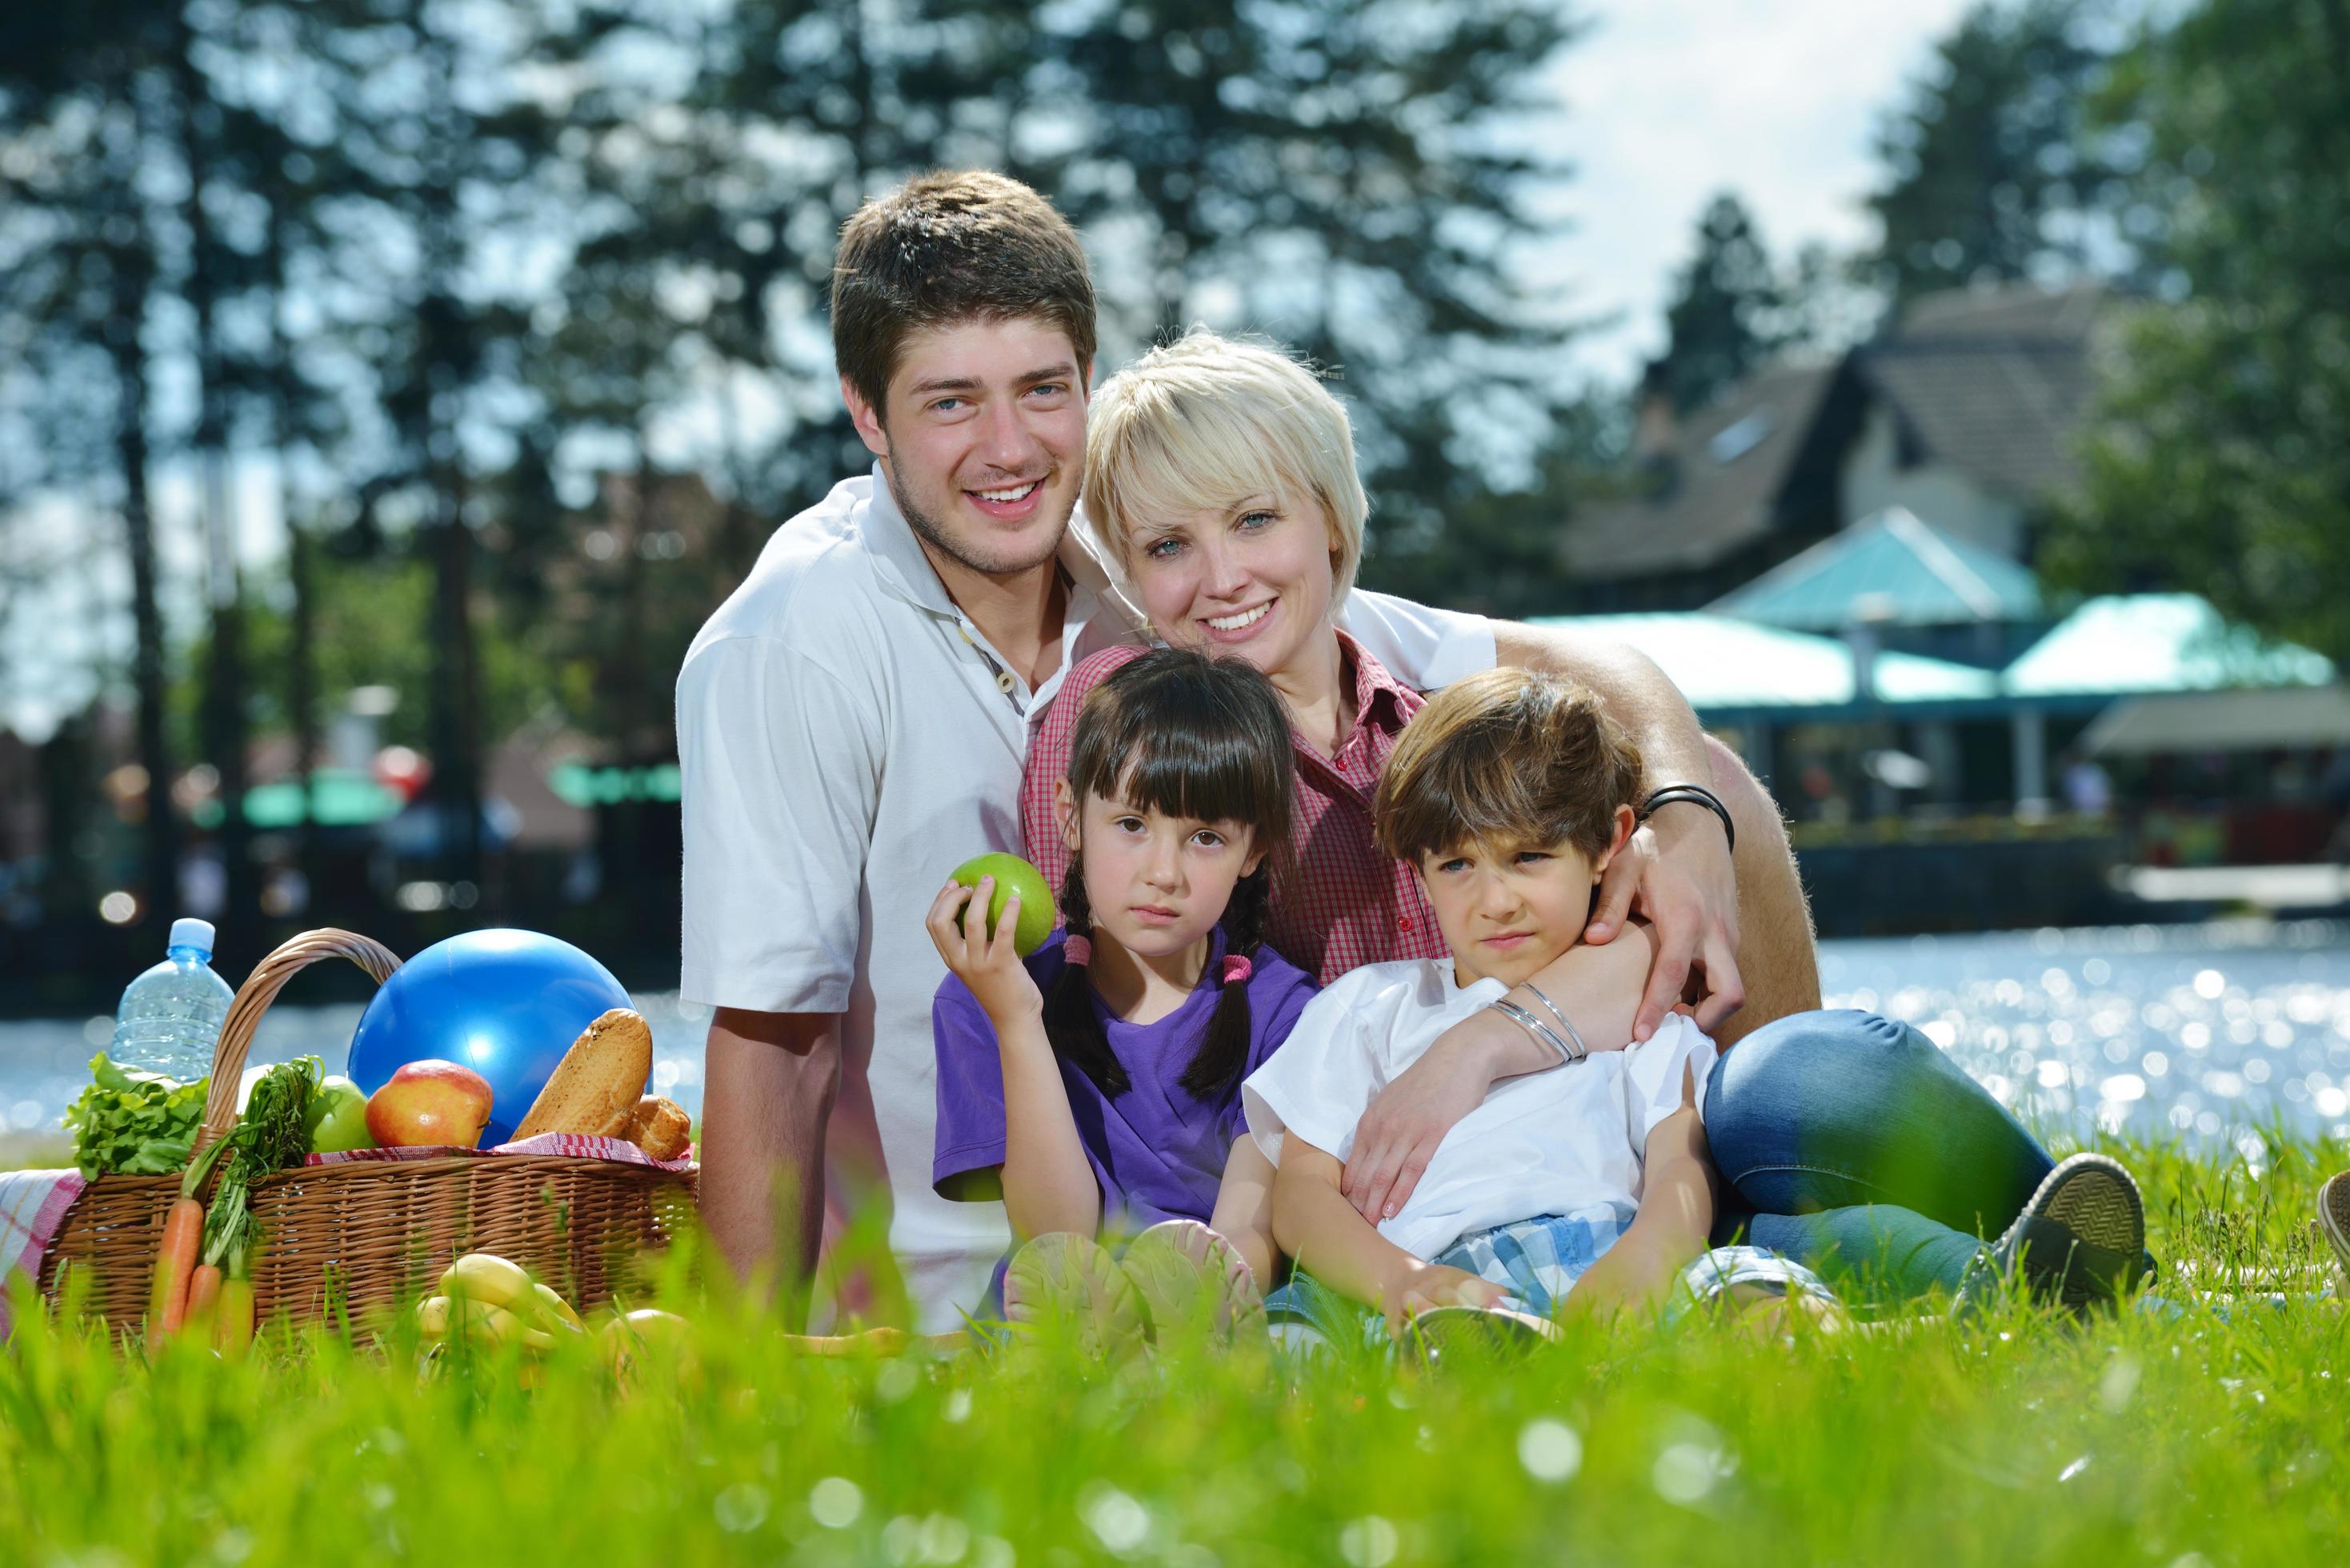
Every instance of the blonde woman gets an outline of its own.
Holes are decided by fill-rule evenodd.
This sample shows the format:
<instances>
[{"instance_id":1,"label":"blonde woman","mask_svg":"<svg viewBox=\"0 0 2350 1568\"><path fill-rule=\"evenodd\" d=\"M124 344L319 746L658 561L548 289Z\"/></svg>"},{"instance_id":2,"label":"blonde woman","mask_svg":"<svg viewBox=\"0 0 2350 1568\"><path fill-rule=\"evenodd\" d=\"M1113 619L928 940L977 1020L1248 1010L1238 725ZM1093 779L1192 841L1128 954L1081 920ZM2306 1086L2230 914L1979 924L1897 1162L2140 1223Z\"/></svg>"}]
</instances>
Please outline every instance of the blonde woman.
<instances>
[{"instance_id":1,"label":"blonde woman","mask_svg":"<svg viewBox=\"0 0 2350 1568\"><path fill-rule=\"evenodd\" d=\"M1166 643L1245 660L1269 677L1290 717L1296 782L1293 826L1263 928L1267 943L1325 983L1365 963L1443 956L1447 949L1416 872L1377 848L1369 807L1382 767L1425 699L1336 625L1361 561L1367 508L1346 411L1317 377L1277 348L1196 330L1141 358L1100 389L1091 410L1080 526ZM1481 1018L1428 1059L1412 1092L1371 1111L1350 1185L1371 1207L1400 1206L1444 1130L1481 1101L1493 1081L1557 1064L1539 1042ZM1547 994L1577 1017L1589 1039L1627 1044L1654 952L1646 927L1636 923L1612 943L1579 946L1536 979ZM1033 739L1023 789L1023 828L1029 855L1056 888L1069 871L1054 802L1085 694L1142 649L1118 647L1077 663Z\"/></svg>"}]
</instances>

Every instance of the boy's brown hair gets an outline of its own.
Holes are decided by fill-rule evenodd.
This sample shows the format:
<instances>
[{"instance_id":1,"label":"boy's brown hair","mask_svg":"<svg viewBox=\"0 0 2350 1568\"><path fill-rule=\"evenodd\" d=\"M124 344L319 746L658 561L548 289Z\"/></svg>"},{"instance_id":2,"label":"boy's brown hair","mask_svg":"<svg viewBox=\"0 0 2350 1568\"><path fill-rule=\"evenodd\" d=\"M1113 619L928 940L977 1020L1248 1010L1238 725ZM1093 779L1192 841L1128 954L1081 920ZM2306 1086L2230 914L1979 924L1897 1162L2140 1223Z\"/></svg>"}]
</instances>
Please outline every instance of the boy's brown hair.
<instances>
[{"instance_id":1,"label":"boy's brown hair","mask_svg":"<svg viewBox=\"0 0 2350 1568\"><path fill-rule=\"evenodd\" d=\"M1634 800L1642 767L1638 750L1589 690L1552 675L1499 667L1446 686L1406 726L1383 770L1373 802L1375 840L1383 853L1408 862L1475 844L1531 846L1568 843L1595 858L1613 843L1615 811Z\"/></svg>"},{"instance_id":2,"label":"boy's brown hair","mask_svg":"<svg viewBox=\"0 0 2350 1568\"><path fill-rule=\"evenodd\" d=\"M927 173L861 207L844 225L834 267L830 300L831 327L837 370L877 411L885 410L886 390L909 333L981 320L1039 317L1064 331L1075 350L1079 378L1088 378L1097 346L1096 301L1085 252L1074 228L1045 198L1023 183L985 170Z\"/></svg>"}]
</instances>

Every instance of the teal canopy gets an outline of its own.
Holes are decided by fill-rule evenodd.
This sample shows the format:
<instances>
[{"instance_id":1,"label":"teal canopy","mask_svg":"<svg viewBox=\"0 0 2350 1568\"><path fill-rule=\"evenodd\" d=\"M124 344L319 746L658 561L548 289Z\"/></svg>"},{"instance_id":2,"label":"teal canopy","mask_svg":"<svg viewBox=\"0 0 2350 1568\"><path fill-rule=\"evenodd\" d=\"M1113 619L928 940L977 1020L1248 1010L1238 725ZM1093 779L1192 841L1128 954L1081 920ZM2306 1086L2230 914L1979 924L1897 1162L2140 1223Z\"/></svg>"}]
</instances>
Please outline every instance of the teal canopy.
<instances>
[{"instance_id":1,"label":"teal canopy","mask_svg":"<svg viewBox=\"0 0 2350 1568\"><path fill-rule=\"evenodd\" d=\"M2207 600L2191 594L2110 596L2089 600L2008 667L2002 680L2009 694L2026 699L2079 698L2237 689L2325 686L2336 680L2334 667L2325 657L2293 644L2268 641L2248 628L2228 624Z\"/></svg>"},{"instance_id":2,"label":"teal canopy","mask_svg":"<svg viewBox=\"0 0 2350 1568\"><path fill-rule=\"evenodd\" d=\"M630 800L646 800L674 803L681 797L681 770L673 763L645 768L593 767L580 763L558 764L548 774L549 786L561 801L577 807L587 808Z\"/></svg>"},{"instance_id":3,"label":"teal canopy","mask_svg":"<svg viewBox=\"0 0 2350 1568\"><path fill-rule=\"evenodd\" d=\"M1709 612L1797 630L1835 632L1859 621L1912 627L2035 620L2043 612L2039 583L2030 570L2001 555L1929 525L1903 508L1891 507L1820 543L1708 607Z\"/></svg>"},{"instance_id":4,"label":"teal canopy","mask_svg":"<svg viewBox=\"0 0 2350 1568\"><path fill-rule=\"evenodd\" d=\"M303 820L307 810L309 820L326 826L369 826L399 814L403 797L362 771L318 768L311 776L307 804L302 782L287 778L251 788L245 792L245 819L254 829L275 830L293 826ZM218 826L226 815L220 801L212 798L197 803L190 816L197 826L209 829Z\"/></svg>"},{"instance_id":5,"label":"teal canopy","mask_svg":"<svg viewBox=\"0 0 2350 1568\"><path fill-rule=\"evenodd\" d=\"M1747 717L1791 721L1846 715L1877 705L1967 704L1996 697L1997 677L1990 672L1944 660L1897 652L1880 652L1874 660L1875 703L1865 701L1856 691L1853 649L1841 639L1785 630L1708 612L1689 612L1536 618L1532 624L1576 628L1620 640L1651 658L1701 715L1715 722Z\"/></svg>"}]
</instances>

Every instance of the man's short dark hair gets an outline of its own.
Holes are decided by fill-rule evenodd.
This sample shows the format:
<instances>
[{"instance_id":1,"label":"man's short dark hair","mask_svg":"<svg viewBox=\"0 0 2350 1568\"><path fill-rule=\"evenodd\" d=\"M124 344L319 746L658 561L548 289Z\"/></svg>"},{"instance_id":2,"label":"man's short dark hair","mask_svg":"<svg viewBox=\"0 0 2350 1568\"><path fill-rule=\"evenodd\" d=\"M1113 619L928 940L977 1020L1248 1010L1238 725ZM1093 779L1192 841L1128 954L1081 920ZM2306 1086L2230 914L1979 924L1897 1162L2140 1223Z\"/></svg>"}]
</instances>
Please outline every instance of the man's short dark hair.
<instances>
[{"instance_id":1,"label":"man's short dark hair","mask_svg":"<svg viewBox=\"0 0 2350 1568\"><path fill-rule=\"evenodd\" d=\"M837 370L879 411L908 333L977 321L1040 318L1065 332L1076 353L1079 378L1088 377L1097 345L1096 302L1086 255L1075 229L1043 196L1020 182L985 170L928 173L860 208L843 226L831 286L831 324Z\"/></svg>"}]
</instances>

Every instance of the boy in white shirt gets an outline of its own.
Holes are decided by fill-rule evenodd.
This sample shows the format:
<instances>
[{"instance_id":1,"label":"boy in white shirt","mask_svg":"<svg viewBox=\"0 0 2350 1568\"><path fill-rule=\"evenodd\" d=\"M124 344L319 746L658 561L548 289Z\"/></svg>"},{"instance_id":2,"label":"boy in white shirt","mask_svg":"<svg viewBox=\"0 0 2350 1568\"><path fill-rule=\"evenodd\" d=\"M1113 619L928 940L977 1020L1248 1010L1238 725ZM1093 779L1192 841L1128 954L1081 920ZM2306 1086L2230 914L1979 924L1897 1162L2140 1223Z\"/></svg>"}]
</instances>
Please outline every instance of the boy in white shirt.
<instances>
[{"instance_id":1,"label":"boy in white shirt","mask_svg":"<svg viewBox=\"0 0 2350 1568\"><path fill-rule=\"evenodd\" d=\"M1715 1048L1687 1015L1674 1014L1646 1043L1594 1052L1532 981L1582 936L1601 875L1632 834L1639 755L1587 691L1547 675L1498 668L1446 687L1405 730L1380 779L1373 812L1381 849L1417 867L1452 957L1367 965L1339 978L1307 1006L1287 1043L1243 1085L1249 1128L1276 1168L1272 1220L1278 1244L1315 1282L1383 1313L1391 1330L1435 1308L1477 1309L1479 1324L1512 1334L1544 1332L1561 1316L1654 1310L1712 1296L1839 1322L1832 1295L1805 1268L1750 1246L1707 1250L1715 1191L1697 1104ZM1556 1053L1558 1066L1500 1082L1445 1137L1408 1200L1373 1226L1340 1189L1354 1133L1365 1107L1454 1023L1492 1008ZM1329 1326L1311 1291L1292 1287L1267 1301Z\"/></svg>"}]
</instances>

